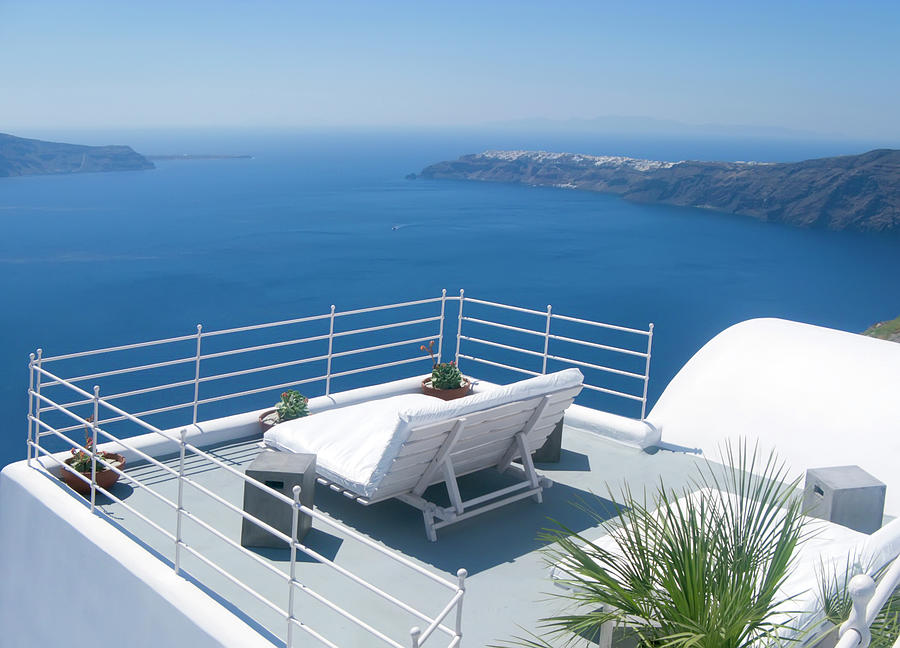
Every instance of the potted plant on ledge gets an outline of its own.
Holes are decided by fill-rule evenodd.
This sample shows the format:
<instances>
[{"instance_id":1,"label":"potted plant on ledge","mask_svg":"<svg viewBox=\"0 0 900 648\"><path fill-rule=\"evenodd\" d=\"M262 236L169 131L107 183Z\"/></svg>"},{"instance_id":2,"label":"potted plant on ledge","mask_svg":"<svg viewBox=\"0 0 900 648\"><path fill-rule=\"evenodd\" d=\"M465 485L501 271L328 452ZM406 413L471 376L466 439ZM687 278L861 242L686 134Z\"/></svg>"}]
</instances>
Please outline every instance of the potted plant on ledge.
<instances>
[{"instance_id":1,"label":"potted plant on ledge","mask_svg":"<svg viewBox=\"0 0 900 648\"><path fill-rule=\"evenodd\" d=\"M263 412L259 417L260 424L263 432L267 431L275 425L282 422L306 416L309 414L308 399L296 390L291 389L282 393L280 402L272 409Z\"/></svg>"},{"instance_id":2,"label":"potted plant on ledge","mask_svg":"<svg viewBox=\"0 0 900 648\"><path fill-rule=\"evenodd\" d=\"M434 341L432 339L427 346L423 345L419 349L428 353L432 360L433 368L431 376L422 380L422 389L424 394L446 400L452 400L467 396L471 387L470 382L462 374L454 362L439 363L435 361L433 350Z\"/></svg>"},{"instance_id":3,"label":"potted plant on ledge","mask_svg":"<svg viewBox=\"0 0 900 648\"><path fill-rule=\"evenodd\" d=\"M90 451L92 447L93 441L90 428L86 427L84 448L89 452L71 448L72 457L65 460L65 464L70 467L89 481L84 481L68 469L63 468L61 474L63 482L80 494L87 496L91 492L92 455ZM106 463L119 470L123 469L126 462L125 458L119 454L101 451L97 451L96 474L96 484L105 490L110 488L119 480L119 475L116 471L109 468ZM92 417L87 417L88 424L92 422Z\"/></svg>"}]
</instances>

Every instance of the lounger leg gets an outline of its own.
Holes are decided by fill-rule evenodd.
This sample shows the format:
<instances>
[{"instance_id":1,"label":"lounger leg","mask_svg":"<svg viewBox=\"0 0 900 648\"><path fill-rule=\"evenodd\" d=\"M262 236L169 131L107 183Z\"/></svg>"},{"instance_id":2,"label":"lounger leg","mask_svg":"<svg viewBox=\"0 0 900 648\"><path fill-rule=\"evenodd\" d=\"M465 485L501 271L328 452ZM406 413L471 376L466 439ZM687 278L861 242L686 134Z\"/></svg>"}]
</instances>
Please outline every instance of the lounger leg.
<instances>
[{"instance_id":1,"label":"lounger leg","mask_svg":"<svg viewBox=\"0 0 900 648\"><path fill-rule=\"evenodd\" d=\"M434 518L432 505L427 505L423 511L423 515L427 540L435 543L437 540L436 530L434 524Z\"/></svg>"},{"instance_id":2,"label":"lounger leg","mask_svg":"<svg viewBox=\"0 0 900 648\"><path fill-rule=\"evenodd\" d=\"M522 464L527 477L531 484L532 488L542 488L539 477L534 467L532 459L524 439L524 435L520 433L516 435L516 442L520 451ZM538 503L542 503L542 490L538 490L532 497Z\"/></svg>"}]
</instances>

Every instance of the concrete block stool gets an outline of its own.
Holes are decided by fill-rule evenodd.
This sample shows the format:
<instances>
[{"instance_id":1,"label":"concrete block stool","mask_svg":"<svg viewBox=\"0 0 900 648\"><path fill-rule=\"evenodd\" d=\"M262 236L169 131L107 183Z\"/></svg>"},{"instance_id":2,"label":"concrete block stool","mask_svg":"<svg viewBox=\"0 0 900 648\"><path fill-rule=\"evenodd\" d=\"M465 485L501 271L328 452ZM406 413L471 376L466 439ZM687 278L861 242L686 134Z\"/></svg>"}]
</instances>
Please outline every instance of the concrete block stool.
<instances>
[{"instance_id":1,"label":"concrete block stool","mask_svg":"<svg viewBox=\"0 0 900 648\"><path fill-rule=\"evenodd\" d=\"M886 485L858 466L852 465L809 469L806 474L803 503L808 515L833 522L863 533L871 534L882 526L886 489Z\"/></svg>"},{"instance_id":2,"label":"concrete block stool","mask_svg":"<svg viewBox=\"0 0 900 648\"><path fill-rule=\"evenodd\" d=\"M300 486L300 503L308 508L313 508L316 479L316 458L314 454L303 454L263 450L246 470L246 475L292 499L294 485ZM249 483L244 483L243 510L288 536L292 534L292 507ZM288 548L288 544L247 519L242 519L241 546ZM311 517L301 512L299 516L297 539L301 541L311 527Z\"/></svg>"}]
</instances>

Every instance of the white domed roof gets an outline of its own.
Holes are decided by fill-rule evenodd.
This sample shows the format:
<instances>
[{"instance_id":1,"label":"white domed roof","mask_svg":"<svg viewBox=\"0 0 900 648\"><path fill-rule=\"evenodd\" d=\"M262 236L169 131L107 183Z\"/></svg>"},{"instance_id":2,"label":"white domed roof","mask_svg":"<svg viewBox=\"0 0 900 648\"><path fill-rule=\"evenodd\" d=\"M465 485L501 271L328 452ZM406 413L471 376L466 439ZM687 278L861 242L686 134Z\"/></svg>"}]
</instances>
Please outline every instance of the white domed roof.
<instances>
[{"instance_id":1,"label":"white domed roof","mask_svg":"<svg viewBox=\"0 0 900 648\"><path fill-rule=\"evenodd\" d=\"M672 380L647 418L660 430L664 442L699 448L714 461L723 440L743 437L759 441L762 449L774 448L796 475L810 468L856 464L888 485L886 513L900 515L900 344L846 332L779 319L755 319L739 323L720 333L699 350Z\"/></svg>"}]
</instances>

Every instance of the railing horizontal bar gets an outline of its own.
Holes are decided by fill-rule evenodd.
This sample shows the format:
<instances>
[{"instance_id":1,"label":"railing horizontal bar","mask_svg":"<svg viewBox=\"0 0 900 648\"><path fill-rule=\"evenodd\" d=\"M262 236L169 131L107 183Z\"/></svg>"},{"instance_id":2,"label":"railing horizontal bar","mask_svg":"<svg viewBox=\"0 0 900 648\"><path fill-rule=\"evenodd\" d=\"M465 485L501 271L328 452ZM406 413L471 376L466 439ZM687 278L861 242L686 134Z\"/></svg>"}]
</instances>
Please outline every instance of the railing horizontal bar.
<instances>
[{"instance_id":1,"label":"railing horizontal bar","mask_svg":"<svg viewBox=\"0 0 900 648\"><path fill-rule=\"evenodd\" d=\"M81 424L81 426L90 426L90 423L84 418L79 416L63 406L56 403L42 394L36 392L30 389L29 393L33 396L37 397L38 399L48 403L52 408L65 414Z\"/></svg>"},{"instance_id":2,"label":"railing horizontal bar","mask_svg":"<svg viewBox=\"0 0 900 648\"><path fill-rule=\"evenodd\" d=\"M171 540L175 541L175 536L142 514L119 498L97 484L96 489L122 505L128 510L158 531ZM51 452L36 444L30 443L34 448L57 463L64 470L68 471L86 483L91 485L91 480L61 461ZM122 475L120 471L115 471ZM104 515L107 515L104 511Z\"/></svg>"},{"instance_id":3,"label":"railing horizontal bar","mask_svg":"<svg viewBox=\"0 0 900 648\"><path fill-rule=\"evenodd\" d=\"M425 299L366 308L345 311L335 312L334 316L339 317L379 311L407 307L424 304L441 302L441 297Z\"/></svg>"},{"instance_id":4,"label":"railing horizontal bar","mask_svg":"<svg viewBox=\"0 0 900 648\"><path fill-rule=\"evenodd\" d=\"M462 319L469 322L480 324L487 326L529 334L540 337L545 337L545 333L519 327L489 321L471 317L465 315Z\"/></svg>"},{"instance_id":5,"label":"railing horizontal bar","mask_svg":"<svg viewBox=\"0 0 900 648\"><path fill-rule=\"evenodd\" d=\"M324 380L325 375L301 380L294 380L264 387L212 397L201 399L197 401L198 405L251 395L268 391Z\"/></svg>"},{"instance_id":6,"label":"railing horizontal bar","mask_svg":"<svg viewBox=\"0 0 900 648\"><path fill-rule=\"evenodd\" d=\"M265 371L310 363L327 359L326 355L295 360L264 366L213 375L200 378L198 382L202 383Z\"/></svg>"},{"instance_id":7,"label":"railing horizontal bar","mask_svg":"<svg viewBox=\"0 0 900 648\"><path fill-rule=\"evenodd\" d=\"M302 344L308 342L319 341L328 339L328 334L307 337L252 346L201 355L199 360L205 360L264 350ZM191 359L196 360L196 357Z\"/></svg>"},{"instance_id":8,"label":"railing horizontal bar","mask_svg":"<svg viewBox=\"0 0 900 648\"><path fill-rule=\"evenodd\" d=\"M280 501L292 506L294 503L292 498L286 496L282 493L271 488L211 455L189 443L185 443L185 449L205 459L236 476L244 482L250 484ZM273 529L273 534L282 539L288 544L291 538L279 531ZM185 481L192 484L199 489L209 493L206 488L186 477ZM243 513L243 511L234 505L229 503L224 503L227 506L233 507L234 511ZM221 499L218 495L213 494L213 497Z\"/></svg>"},{"instance_id":9,"label":"railing horizontal bar","mask_svg":"<svg viewBox=\"0 0 900 648\"><path fill-rule=\"evenodd\" d=\"M385 643L395 648L405 648L405 647L355 616L345 609L316 592L308 586L294 580L293 585L311 597L368 632Z\"/></svg>"},{"instance_id":10,"label":"railing horizontal bar","mask_svg":"<svg viewBox=\"0 0 900 648\"><path fill-rule=\"evenodd\" d=\"M104 395L103 399L107 401L148 393L186 386L194 384L194 380L186 380L177 382L161 385L108 395ZM70 407L92 403L94 399L84 399L79 401L73 401L62 405Z\"/></svg>"},{"instance_id":11,"label":"railing horizontal bar","mask_svg":"<svg viewBox=\"0 0 900 648\"><path fill-rule=\"evenodd\" d=\"M191 357L165 361L144 365L83 375L66 379L68 383L82 382L81 381L130 373L177 365L195 361L196 357ZM42 388L53 386L64 383L57 381L42 383Z\"/></svg>"},{"instance_id":12,"label":"railing horizontal bar","mask_svg":"<svg viewBox=\"0 0 900 648\"><path fill-rule=\"evenodd\" d=\"M547 311L541 311L508 305L496 302L466 297L465 296L464 301L479 304L485 305L507 310L547 317Z\"/></svg>"},{"instance_id":13,"label":"railing horizontal bar","mask_svg":"<svg viewBox=\"0 0 900 648\"><path fill-rule=\"evenodd\" d=\"M366 371L370 371L416 362L425 361L429 361L430 359L426 357L417 357L408 359L375 365L331 374L332 379L338 377L354 374Z\"/></svg>"},{"instance_id":14,"label":"railing horizontal bar","mask_svg":"<svg viewBox=\"0 0 900 648\"><path fill-rule=\"evenodd\" d=\"M122 439L111 434L98 426L98 432L113 442L118 444L129 451L134 453L147 462L163 470L173 476L177 478L179 474L178 471L172 468L164 463L133 446L132 446Z\"/></svg>"},{"instance_id":15,"label":"railing horizontal bar","mask_svg":"<svg viewBox=\"0 0 900 648\"><path fill-rule=\"evenodd\" d=\"M41 358L43 363L69 359L101 354L106 353L146 347L197 339L195 334L187 335L170 338L118 346L60 355Z\"/></svg>"},{"instance_id":16,"label":"railing horizontal bar","mask_svg":"<svg viewBox=\"0 0 900 648\"><path fill-rule=\"evenodd\" d=\"M121 476L125 477L131 481L138 484L174 509L178 507L174 503L133 477L116 468L115 468L98 456L97 460L107 466ZM47 428L47 435L51 434L56 436L81 451L90 454L88 449L35 417L29 417L40 426ZM144 456L161 467L168 469L168 468L154 459L150 458L145 454L130 447L128 448ZM98 432L107 436L126 447L128 446L121 441L110 435L98 427ZM51 456L59 463L65 463L59 461L54 455Z\"/></svg>"},{"instance_id":17,"label":"railing horizontal bar","mask_svg":"<svg viewBox=\"0 0 900 648\"><path fill-rule=\"evenodd\" d=\"M156 414L188 408L193 406L193 401L190 402L167 406L138 412L131 416L137 417L148 416ZM121 414L120 416L107 419L102 419L98 421L98 424L108 423L120 421L129 418ZM108 405L103 398L101 402Z\"/></svg>"},{"instance_id":18,"label":"railing horizontal bar","mask_svg":"<svg viewBox=\"0 0 900 648\"><path fill-rule=\"evenodd\" d=\"M391 329L406 326L411 326L424 323L439 321L441 316L434 316L401 322L375 326L356 329L347 331L335 332L333 335L334 338L343 337L363 333Z\"/></svg>"},{"instance_id":19,"label":"railing horizontal bar","mask_svg":"<svg viewBox=\"0 0 900 648\"><path fill-rule=\"evenodd\" d=\"M641 397L621 392L584 383L583 386L584 388L608 394L633 400L640 402L643 401Z\"/></svg>"},{"instance_id":20,"label":"railing horizontal bar","mask_svg":"<svg viewBox=\"0 0 900 648\"><path fill-rule=\"evenodd\" d=\"M384 344L334 353L332 355L333 358L339 357L350 356L362 353L389 348L426 341L434 339L434 335Z\"/></svg>"},{"instance_id":21,"label":"railing horizontal bar","mask_svg":"<svg viewBox=\"0 0 900 648\"><path fill-rule=\"evenodd\" d=\"M201 554L201 553L182 541L179 544L194 556L208 566L261 602L266 605L286 619L289 617L288 612L281 608L229 573L223 568Z\"/></svg>"},{"instance_id":22,"label":"railing horizontal bar","mask_svg":"<svg viewBox=\"0 0 900 648\"><path fill-rule=\"evenodd\" d=\"M649 331L614 325L562 315L554 313L550 316L555 319L588 325L598 327L625 332L647 336L649 336Z\"/></svg>"},{"instance_id":23,"label":"railing horizontal bar","mask_svg":"<svg viewBox=\"0 0 900 648\"><path fill-rule=\"evenodd\" d=\"M428 623L432 623L435 620L422 612L387 593L381 590L369 582L335 563L302 543L297 542L296 547L319 562L332 568L341 574L349 578L358 584L411 614ZM452 630L445 626L440 626L443 631L451 635L454 634Z\"/></svg>"},{"instance_id":24,"label":"railing horizontal bar","mask_svg":"<svg viewBox=\"0 0 900 648\"><path fill-rule=\"evenodd\" d=\"M340 648L340 647L327 639L319 633L298 619L294 618L288 617L289 622L293 623L309 634L317 640L330 648Z\"/></svg>"},{"instance_id":25,"label":"railing horizontal bar","mask_svg":"<svg viewBox=\"0 0 900 648\"><path fill-rule=\"evenodd\" d=\"M518 347L490 341L479 338L461 335L460 339L487 345L494 347L501 348L526 354L539 357L543 357L543 353L535 351L524 349Z\"/></svg>"},{"instance_id":26,"label":"railing horizontal bar","mask_svg":"<svg viewBox=\"0 0 900 648\"><path fill-rule=\"evenodd\" d=\"M213 527L209 524L189 511L182 509L182 515L191 520L195 523L220 539L230 546L236 549L282 579L286 582L290 580L290 576L262 558L244 547Z\"/></svg>"},{"instance_id":27,"label":"railing horizontal bar","mask_svg":"<svg viewBox=\"0 0 900 648\"><path fill-rule=\"evenodd\" d=\"M877 585L874 593L866 608L866 624L871 627L879 613L897 588L900 578L900 558L895 558L886 572Z\"/></svg>"},{"instance_id":28,"label":"railing horizontal bar","mask_svg":"<svg viewBox=\"0 0 900 648\"><path fill-rule=\"evenodd\" d=\"M458 589L455 584L432 573L420 566L399 555L384 548L368 538L314 510L300 505L299 510L313 518L337 530L368 546L383 555L452 590ZM293 499L249 477L244 473L228 465L209 454L186 442L185 448L217 465L245 482L249 483L279 500L293 506ZM281 532L275 532L276 537Z\"/></svg>"},{"instance_id":29,"label":"railing horizontal bar","mask_svg":"<svg viewBox=\"0 0 900 648\"><path fill-rule=\"evenodd\" d=\"M537 376L541 375L540 373L501 363L487 360L464 354L459 354L459 357L485 364L526 374L528 375Z\"/></svg>"},{"instance_id":30,"label":"railing horizontal bar","mask_svg":"<svg viewBox=\"0 0 900 648\"><path fill-rule=\"evenodd\" d=\"M560 341L567 342L614 352L621 353L638 357L645 358L647 357L647 353L606 345L553 334L551 334L548 338Z\"/></svg>"},{"instance_id":31,"label":"railing horizontal bar","mask_svg":"<svg viewBox=\"0 0 900 648\"><path fill-rule=\"evenodd\" d=\"M262 329L289 325L321 320L329 318L331 314L324 314L291 319L267 323L237 327L226 329L206 331L202 332L201 337L204 338ZM196 339L196 335L192 335L189 339Z\"/></svg>"},{"instance_id":32,"label":"railing horizontal bar","mask_svg":"<svg viewBox=\"0 0 900 648\"><path fill-rule=\"evenodd\" d=\"M188 484L228 509L235 513L271 534L287 544L290 542L290 537L271 526L239 508L190 478L184 477L184 483Z\"/></svg>"},{"instance_id":33,"label":"railing horizontal bar","mask_svg":"<svg viewBox=\"0 0 900 648\"><path fill-rule=\"evenodd\" d=\"M615 374L642 380L646 379L644 375L594 364L554 355L548 355L547 358L562 362Z\"/></svg>"},{"instance_id":34,"label":"railing horizontal bar","mask_svg":"<svg viewBox=\"0 0 900 648\"><path fill-rule=\"evenodd\" d=\"M424 643L431 635L440 624L441 621L445 618L464 595L464 590L459 589L456 593L450 600L445 607L435 618L431 625L427 627L425 631L422 632L419 638L420 643Z\"/></svg>"}]
</instances>

